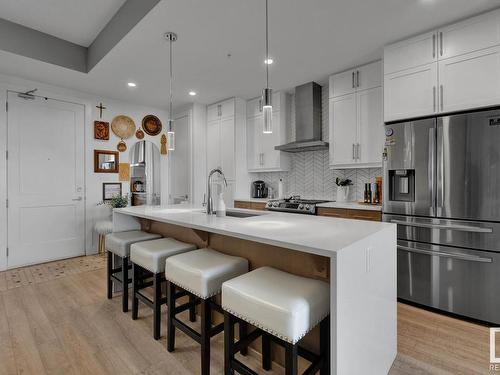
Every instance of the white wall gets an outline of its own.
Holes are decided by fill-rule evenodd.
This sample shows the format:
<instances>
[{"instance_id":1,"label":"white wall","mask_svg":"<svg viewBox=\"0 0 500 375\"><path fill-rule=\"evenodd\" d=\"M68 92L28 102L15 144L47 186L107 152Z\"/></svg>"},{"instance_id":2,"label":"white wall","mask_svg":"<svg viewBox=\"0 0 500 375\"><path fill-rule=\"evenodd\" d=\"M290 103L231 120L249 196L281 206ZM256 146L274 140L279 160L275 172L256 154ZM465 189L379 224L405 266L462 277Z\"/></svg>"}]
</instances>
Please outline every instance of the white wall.
<instances>
[{"instance_id":1,"label":"white wall","mask_svg":"<svg viewBox=\"0 0 500 375\"><path fill-rule=\"evenodd\" d=\"M10 76L0 75L0 195L0 270L6 269L7 263L6 249L7 243L7 210L4 203L6 199L7 188L6 179L6 161L4 157L6 150L7 114L5 110L5 104L8 90L17 91L25 91L38 88L37 94L55 99L70 101L85 105L85 141L86 217L85 223L86 227L86 254L95 253L96 244L92 229L95 221L108 216L108 209L104 207L97 207L97 203L102 199L102 182L113 182L118 181L118 174L94 174L93 169L93 149L100 149L116 150L116 145L119 140L111 132L109 141L99 141L93 139L93 120L99 120L98 109L94 107L101 101L107 108L103 114L103 120L110 122L115 115L121 114L128 115L136 122L136 126L140 126L142 118L147 114L155 114L160 118L165 126L168 118L168 112L164 110L145 107L131 103L102 98L89 94ZM168 195L168 156L162 156L161 170L162 176L162 201L165 202ZM137 140L134 136L126 141L128 150L120 155L120 162L128 162L128 151ZM145 139L152 140L159 146L160 135L151 138L146 135ZM124 193L129 191L129 183L123 183L122 188Z\"/></svg>"}]
</instances>

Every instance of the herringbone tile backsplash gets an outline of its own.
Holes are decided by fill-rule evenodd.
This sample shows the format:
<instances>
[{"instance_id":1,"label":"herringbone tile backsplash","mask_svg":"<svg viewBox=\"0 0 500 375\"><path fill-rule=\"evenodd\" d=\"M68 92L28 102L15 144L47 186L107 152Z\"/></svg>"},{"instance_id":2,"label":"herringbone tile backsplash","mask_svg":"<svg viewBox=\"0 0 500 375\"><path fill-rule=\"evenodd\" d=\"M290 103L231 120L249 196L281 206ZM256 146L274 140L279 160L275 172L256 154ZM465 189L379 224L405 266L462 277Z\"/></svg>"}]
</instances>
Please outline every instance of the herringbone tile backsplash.
<instances>
[{"instance_id":1,"label":"herringbone tile backsplash","mask_svg":"<svg viewBox=\"0 0 500 375\"><path fill-rule=\"evenodd\" d=\"M253 177L256 180L262 180L277 193L279 179L283 178L285 195L299 195L303 198L332 200L336 200L336 189L335 180L337 177L344 178L348 178L353 181L353 185L350 190L350 200L355 201L363 200L364 184L368 182L375 182L375 178L382 175L381 168L351 169L334 170L329 168L329 154L328 150L324 150L291 154L291 169L287 172L271 172L255 173ZM324 85L322 89L322 125L323 139L328 141L328 85ZM291 135L289 141L293 141L295 137L294 125L295 115L294 101L292 97L291 104L291 131L287 132Z\"/></svg>"}]
</instances>

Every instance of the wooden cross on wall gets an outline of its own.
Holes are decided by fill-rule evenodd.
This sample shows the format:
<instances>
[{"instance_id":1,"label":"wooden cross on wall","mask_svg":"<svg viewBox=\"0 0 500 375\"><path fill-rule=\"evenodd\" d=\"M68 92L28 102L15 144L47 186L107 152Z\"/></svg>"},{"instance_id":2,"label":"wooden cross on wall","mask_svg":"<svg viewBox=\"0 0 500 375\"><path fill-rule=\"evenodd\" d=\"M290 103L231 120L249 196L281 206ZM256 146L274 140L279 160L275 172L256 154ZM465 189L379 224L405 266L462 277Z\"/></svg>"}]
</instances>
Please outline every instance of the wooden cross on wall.
<instances>
[{"instance_id":1,"label":"wooden cross on wall","mask_svg":"<svg viewBox=\"0 0 500 375\"><path fill-rule=\"evenodd\" d=\"M98 108L100 113L99 112L100 116L100 119L102 119L102 114L104 109L105 109L107 108L103 106L102 102L97 106L95 107Z\"/></svg>"}]
</instances>

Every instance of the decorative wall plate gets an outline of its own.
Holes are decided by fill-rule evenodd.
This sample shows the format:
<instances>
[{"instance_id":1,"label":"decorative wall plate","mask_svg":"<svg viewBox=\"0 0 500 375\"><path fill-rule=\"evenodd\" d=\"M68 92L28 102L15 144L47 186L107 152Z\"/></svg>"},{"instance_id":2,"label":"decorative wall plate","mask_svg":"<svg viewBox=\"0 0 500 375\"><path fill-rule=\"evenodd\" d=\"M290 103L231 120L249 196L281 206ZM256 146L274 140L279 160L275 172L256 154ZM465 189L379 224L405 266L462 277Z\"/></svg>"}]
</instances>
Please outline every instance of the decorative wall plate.
<instances>
[{"instance_id":1,"label":"decorative wall plate","mask_svg":"<svg viewBox=\"0 0 500 375\"><path fill-rule=\"evenodd\" d=\"M123 115L118 116L114 117L111 124L111 128L114 134L118 137L122 139L126 139L131 137L135 133L136 127L134 121L130 117Z\"/></svg>"},{"instance_id":2,"label":"decorative wall plate","mask_svg":"<svg viewBox=\"0 0 500 375\"><path fill-rule=\"evenodd\" d=\"M123 152L127 150L127 146L125 142L122 139L117 145L117 149L119 152Z\"/></svg>"},{"instance_id":3,"label":"decorative wall plate","mask_svg":"<svg viewBox=\"0 0 500 375\"><path fill-rule=\"evenodd\" d=\"M136 138L141 140L143 139L145 135L143 131L144 130L138 129L137 130L135 134Z\"/></svg>"},{"instance_id":4,"label":"decorative wall plate","mask_svg":"<svg viewBox=\"0 0 500 375\"><path fill-rule=\"evenodd\" d=\"M99 140L109 140L109 124L108 122L100 121L94 121L94 139Z\"/></svg>"},{"instance_id":5,"label":"decorative wall plate","mask_svg":"<svg viewBox=\"0 0 500 375\"><path fill-rule=\"evenodd\" d=\"M151 136L155 136L159 134L161 132L162 128L162 124L160 120L157 116L151 115L147 115L143 118L142 123L142 127L145 133Z\"/></svg>"}]
</instances>

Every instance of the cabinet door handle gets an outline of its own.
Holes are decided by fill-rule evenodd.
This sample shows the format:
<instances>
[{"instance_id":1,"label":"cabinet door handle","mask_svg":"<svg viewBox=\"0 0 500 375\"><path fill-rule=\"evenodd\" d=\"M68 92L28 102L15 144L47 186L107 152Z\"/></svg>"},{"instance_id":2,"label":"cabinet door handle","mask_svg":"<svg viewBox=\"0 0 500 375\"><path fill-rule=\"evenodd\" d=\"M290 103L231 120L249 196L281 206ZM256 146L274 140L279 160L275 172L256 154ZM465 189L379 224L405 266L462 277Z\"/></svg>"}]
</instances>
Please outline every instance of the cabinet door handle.
<instances>
[{"instance_id":1,"label":"cabinet door handle","mask_svg":"<svg viewBox=\"0 0 500 375\"><path fill-rule=\"evenodd\" d=\"M433 112L436 112L436 86L433 86Z\"/></svg>"},{"instance_id":2,"label":"cabinet door handle","mask_svg":"<svg viewBox=\"0 0 500 375\"><path fill-rule=\"evenodd\" d=\"M435 58L436 56L436 34L433 34L432 39L432 57Z\"/></svg>"},{"instance_id":3,"label":"cabinet door handle","mask_svg":"<svg viewBox=\"0 0 500 375\"><path fill-rule=\"evenodd\" d=\"M443 56L443 32L440 32L440 56Z\"/></svg>"},{"instance_id":4,"label":"cabinet door handle","mask_svg":"<svg viewBox=\"0 0 500 375\"><path fill-rule=\"evenodd\" d=\"M355 88L355 73L353 70L352 75L352 88Z\"/></svg>"},{"instance_id":5,"label":"cabinet door handle","mask_svg":"<svg viewBox=\"0 0 500 375\"><path fill-rule=\"evenodd\" d=\"M259 112L262 112L262 99L259 99Z\"/></svg>"},{"instance_id":6,"label":"cabinet door handle","mask_svg":"<svg viewBox=\"0 0 500 375\"><path fill-rule=\"evenodd\" d=\"M360 75L359 70L357 70L356 75L356 87L358 87L359 89L360 83L360 79L359 81Z\"/></svg>"},{"instance_id":7,"label":"cabinet door handle","mask_svg":"<svg viewBox=\"0 0 500 375\"><path fill-rule=\"evenodd\" d=\"M360 145L358 142L356 145L356 157L358 161L360 158Z\"/></svg>"},{"instance_id":8,"label":"cabinet door handle","mask_svg":"<svg viewBox=\"0 0 500 375\"><path fill-rule=\"evenodd\" d=\"M352 144L352 159L355 160L356 158L356 153L355 148L356 148L355 144Z\"/></svg>"},{"instance_id":9,"label":"cabinet door handle","mask_svg":"<svg viewBox=\"0 0 500 375\"><path fill-rule=\"evenodd\" d=\"M440 99L441 111L445 110L444 109L444 102L443 104L444 98L443 89L443 85L440 85Z\"/></svg>"}]
</instances>

